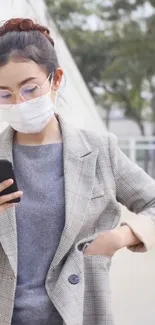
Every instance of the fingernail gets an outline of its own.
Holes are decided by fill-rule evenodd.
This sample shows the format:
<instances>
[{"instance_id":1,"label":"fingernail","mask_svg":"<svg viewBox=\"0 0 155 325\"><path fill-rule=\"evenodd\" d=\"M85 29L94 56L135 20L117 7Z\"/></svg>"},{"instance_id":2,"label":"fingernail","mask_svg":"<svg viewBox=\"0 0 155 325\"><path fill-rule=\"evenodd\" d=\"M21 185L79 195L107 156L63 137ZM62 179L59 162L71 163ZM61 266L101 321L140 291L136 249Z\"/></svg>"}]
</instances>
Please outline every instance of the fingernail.
<instances>
[{"instance_id":1,"label":"fingernail","mask_svg":"<svg viewBox=\"0 0 155 325\"><path fill-rule=\"evenodd\" d=\"M13 183L14 182L13 179L8 179L10 180L8 181Z\"/></svg>"}]
</instances>

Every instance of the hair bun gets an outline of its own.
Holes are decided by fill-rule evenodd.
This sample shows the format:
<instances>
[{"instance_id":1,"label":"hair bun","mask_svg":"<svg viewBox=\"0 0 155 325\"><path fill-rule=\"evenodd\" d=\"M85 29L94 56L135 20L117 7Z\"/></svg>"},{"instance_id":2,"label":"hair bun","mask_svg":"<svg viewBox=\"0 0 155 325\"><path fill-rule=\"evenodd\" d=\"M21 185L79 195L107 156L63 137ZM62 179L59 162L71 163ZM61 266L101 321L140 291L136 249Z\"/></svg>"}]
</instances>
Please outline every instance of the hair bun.
<instances>
[{"instance_id":1,"label":"hair bun","mask_svg":"<svg viewBox=\"0 0 155 325\"><path fill-rule=\"evenodd\" d=\"M39 24L34 23L33 20L29 19L19 18L12 18L4 23L0 28L0 36L2 36L10 32L17 31L17 32L26 31L35 31L33 30L39 31L47 37L53 46L54 46L54 41L50 35L50 30L46 27Z\"/></svg>"}]
</instances>

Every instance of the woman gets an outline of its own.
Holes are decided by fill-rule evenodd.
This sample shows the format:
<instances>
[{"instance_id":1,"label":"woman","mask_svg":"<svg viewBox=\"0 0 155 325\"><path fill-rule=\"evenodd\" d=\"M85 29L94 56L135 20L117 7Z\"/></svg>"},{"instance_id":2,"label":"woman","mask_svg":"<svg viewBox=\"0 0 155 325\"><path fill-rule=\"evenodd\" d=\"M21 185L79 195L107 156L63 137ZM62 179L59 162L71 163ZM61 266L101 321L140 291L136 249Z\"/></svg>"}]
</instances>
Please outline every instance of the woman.
<instances>
[{"instance_id":1,"label":"woman","mask_svg":"<svg viewBox=\"0 0 155 325\"><path fill-rule=\"evenodd\" d=\"M0 29L0 116L2 120L7 122L10 126L0 135L0 159L7 159L13 163L19 189L18 193L0 197L0 325L112 325L113 321L110 306L110 296L108 276L112 257L116 251L124 247L137 251L145 251L152 247L155 239L155 182L138 167L132 163L128 159L119 149L113 135L98 136L89 131L79 130L69 125L59 116L55 114L55 98L60 85L63 73L59 66L57 57L54 47L54 43L47 28L37 25L28 19L10 19ZM116 228L120 218L120 209L119 202L125 205L131 210L137 213L137 218L129 221ZM6 180L0 187L1 192L12 184L12 180ZM13 199L22 197L21 202L15 206L7 202Z\"/></svg>"}]
</instances>

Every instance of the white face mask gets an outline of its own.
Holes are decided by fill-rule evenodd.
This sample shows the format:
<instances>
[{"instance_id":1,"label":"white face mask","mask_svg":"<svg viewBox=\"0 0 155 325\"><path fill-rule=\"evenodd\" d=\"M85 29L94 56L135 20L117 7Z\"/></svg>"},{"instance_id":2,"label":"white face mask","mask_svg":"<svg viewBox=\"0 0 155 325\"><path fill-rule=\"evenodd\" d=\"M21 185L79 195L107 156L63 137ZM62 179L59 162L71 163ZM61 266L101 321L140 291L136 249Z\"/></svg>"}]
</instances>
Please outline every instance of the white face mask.
<instances>
[{"instance_id":1,"label":"white face mask","mask_svg":"<svg viewBox=\"0 0 155 325\"><path fill-rule=\"evenodd\" d=\"M18 104L8 105L0 105L0 120L2 120L7 123L15 130L22 133L37 133L41 132L51 119L54 115L55 110L55 106L51 98L51 91L47 93L46 94L34 99L30 100L27 102L23 102Z\"/></svg>"}]
</instances>

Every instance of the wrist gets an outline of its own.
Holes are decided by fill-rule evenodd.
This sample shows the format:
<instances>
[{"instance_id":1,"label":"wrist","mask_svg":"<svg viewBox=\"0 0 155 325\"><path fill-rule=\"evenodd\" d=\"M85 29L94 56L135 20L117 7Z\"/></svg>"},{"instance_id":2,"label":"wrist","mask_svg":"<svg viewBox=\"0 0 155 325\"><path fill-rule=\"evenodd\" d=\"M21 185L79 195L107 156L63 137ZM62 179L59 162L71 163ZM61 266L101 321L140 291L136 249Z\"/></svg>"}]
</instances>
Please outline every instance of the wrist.
<instances>
[{"instance_id":1,"label":"wrist","mask_svg":"<svg viewBox=\"0 0 155 325\"><path fill-rule=\"evenodd\" d=\"M120 239L119 240L119 242L120 247L119 249L123 248L126 247L134 246L139 244L140 242L140 241L135 235L131 229L128 225L124 225L118 228L116 228L111 231L116 232Z\"/></svg>"}]
</instances>

